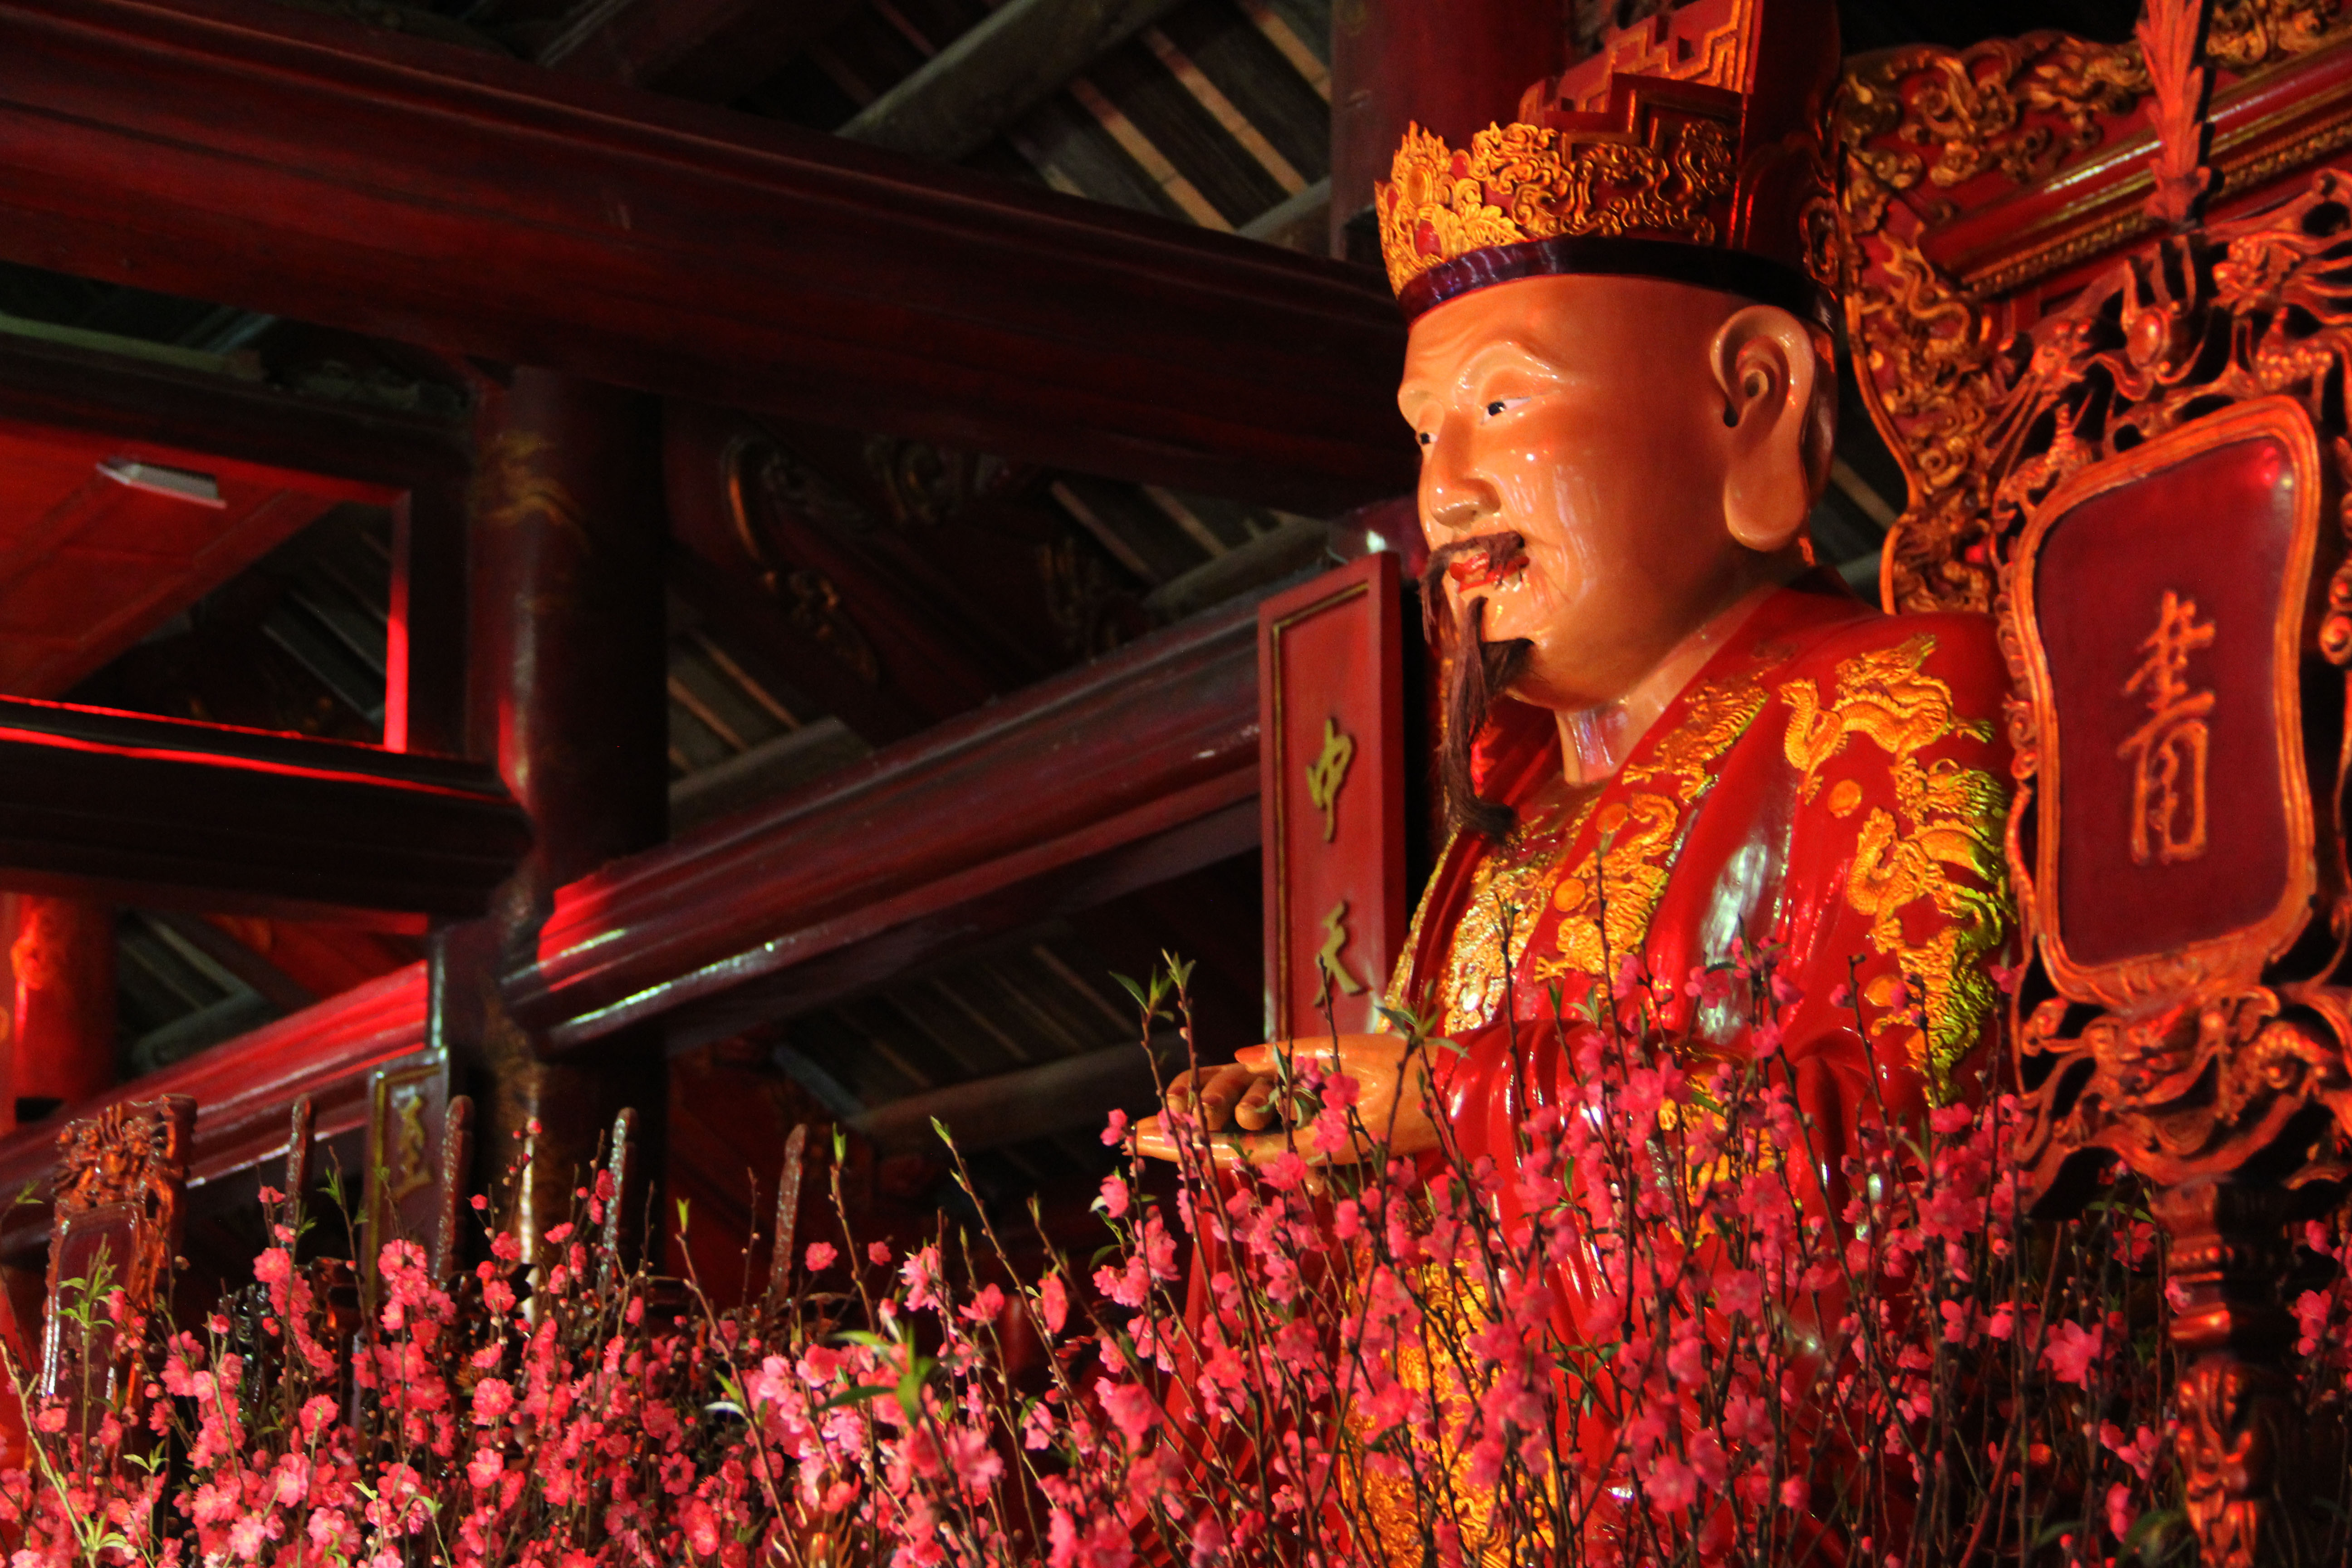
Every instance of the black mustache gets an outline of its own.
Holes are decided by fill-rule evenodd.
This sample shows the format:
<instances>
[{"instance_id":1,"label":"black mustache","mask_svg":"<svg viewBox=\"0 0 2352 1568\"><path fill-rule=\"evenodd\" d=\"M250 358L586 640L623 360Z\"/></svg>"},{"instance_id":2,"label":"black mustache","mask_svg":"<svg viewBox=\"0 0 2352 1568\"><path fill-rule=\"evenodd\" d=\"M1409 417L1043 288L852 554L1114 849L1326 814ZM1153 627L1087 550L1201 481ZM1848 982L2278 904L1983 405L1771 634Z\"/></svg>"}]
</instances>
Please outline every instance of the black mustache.
<instances>
[{"instance_id":1,"label":"black mustache","mask_svg":"<svg viewBox=\"0 0 2352 1568\"><path fill-rule=\"evenodd\" d=\"M1440 621L1437 607L1443 601L1442 588L1449 567L1456 559L1483 553L1489 570L1499 574L1511 561L1526 553L1526 538L1517 531L1505 531L1455 540L1433 549L1420 575L1424 634L1433 647L1439 637Z\"/></svg>"}]
</instances>

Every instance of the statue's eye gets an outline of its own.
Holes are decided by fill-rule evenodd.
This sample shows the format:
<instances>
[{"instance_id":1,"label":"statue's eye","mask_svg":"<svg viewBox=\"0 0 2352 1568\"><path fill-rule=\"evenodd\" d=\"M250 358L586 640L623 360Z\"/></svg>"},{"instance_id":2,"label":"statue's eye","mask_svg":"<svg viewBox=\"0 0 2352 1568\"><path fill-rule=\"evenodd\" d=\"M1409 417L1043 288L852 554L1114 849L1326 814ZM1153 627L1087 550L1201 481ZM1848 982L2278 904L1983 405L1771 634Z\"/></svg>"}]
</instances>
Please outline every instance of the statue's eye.
<instances>
[{"instance_id":1,"label":"statue's eye","mask_svg":"<svg viewBox=\"0 0 2352 1568\"><path fill-rule=\"evenodd\" d=\"M1496 417L1511 411L1527 401L1525 397L1508 397L1491 400L1485 406L1485 415L1490 418Z\"/></svg>"},{"instance_id":2,"label":"statue's eye","mask_svg":"<svg viewBox=\"0 0 2352 1568\"><path fill-rule=\"evenodd\" d=\"M1427 448L1433 447L1434 442L1434 432L1423 431L1418 433L1417 438L1421 447Z\"/></svg>"}]
</instances>

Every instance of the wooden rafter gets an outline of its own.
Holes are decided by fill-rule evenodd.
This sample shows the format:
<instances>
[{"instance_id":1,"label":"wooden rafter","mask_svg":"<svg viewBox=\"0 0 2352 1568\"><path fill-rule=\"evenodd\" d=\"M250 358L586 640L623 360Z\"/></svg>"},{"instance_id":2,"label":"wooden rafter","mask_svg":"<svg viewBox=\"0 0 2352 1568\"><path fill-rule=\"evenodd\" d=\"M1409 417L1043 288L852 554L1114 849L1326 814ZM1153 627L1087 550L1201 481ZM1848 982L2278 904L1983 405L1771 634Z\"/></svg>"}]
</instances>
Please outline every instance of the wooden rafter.
<instances>
[{"instance_id":1,"label":"wooden rafter","mask_svg":"<svg viewBox=\"0 0 2352 1568\"><path fill-rule=\"evenodd\" d=\"M1314 510L1395 491L1410 481L1411 453L1390 404L1404 336L1380 283L1338 266L730 114L248 0L197 0L168 9L128 0L13 0L0 22L0 256L630 385Z\"/></svg>"}]
</instances>

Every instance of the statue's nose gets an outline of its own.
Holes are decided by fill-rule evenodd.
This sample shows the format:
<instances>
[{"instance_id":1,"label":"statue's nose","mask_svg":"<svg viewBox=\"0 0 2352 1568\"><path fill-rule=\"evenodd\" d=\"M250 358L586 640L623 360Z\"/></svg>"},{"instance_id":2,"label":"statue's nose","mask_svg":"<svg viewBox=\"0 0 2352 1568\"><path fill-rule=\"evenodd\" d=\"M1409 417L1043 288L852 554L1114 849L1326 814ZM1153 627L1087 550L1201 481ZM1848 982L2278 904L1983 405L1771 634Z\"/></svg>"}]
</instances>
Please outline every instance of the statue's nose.
<instances>
[{"instance_id":1,"label":"statue's nose","mask_svg":"<svg viewBox=\"0 0 2352 1568\"><path fill-rule=\"evenodd\" d=\"M1456 534L1475 531L1499 510L1496 488L1470 463L1466 442L1454 432L1441 431L1424 465L1422 479L1422 510L1427 524Z\"/></svg>"}]
</instances>

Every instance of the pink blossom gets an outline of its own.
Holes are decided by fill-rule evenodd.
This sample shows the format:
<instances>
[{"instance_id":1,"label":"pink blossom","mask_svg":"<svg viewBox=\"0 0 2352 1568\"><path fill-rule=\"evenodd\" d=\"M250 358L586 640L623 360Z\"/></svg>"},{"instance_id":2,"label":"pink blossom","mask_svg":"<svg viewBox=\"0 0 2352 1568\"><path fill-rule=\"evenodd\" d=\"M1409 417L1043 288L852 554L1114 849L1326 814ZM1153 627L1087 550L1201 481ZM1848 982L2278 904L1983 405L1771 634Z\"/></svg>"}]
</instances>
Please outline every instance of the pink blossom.
<instances>
[{"instance_id":1,"label":"pink blossom","mask_svg":"<svg viewBox=\"0 0 2352 1568\"><path fill-rule=\"evenodd\" d=\"M2042 1359L2060 1381L2078 1387L2088 1386L2092 1374L2092 1366L2103 1352L2104 1324L2095 1324L2086 1331L2079 1323L2069 1321L2059 1324L2043 1349Z\"/></svg>"}]
</instances>

